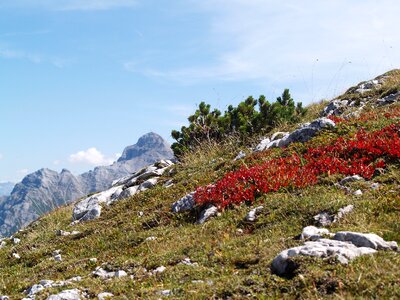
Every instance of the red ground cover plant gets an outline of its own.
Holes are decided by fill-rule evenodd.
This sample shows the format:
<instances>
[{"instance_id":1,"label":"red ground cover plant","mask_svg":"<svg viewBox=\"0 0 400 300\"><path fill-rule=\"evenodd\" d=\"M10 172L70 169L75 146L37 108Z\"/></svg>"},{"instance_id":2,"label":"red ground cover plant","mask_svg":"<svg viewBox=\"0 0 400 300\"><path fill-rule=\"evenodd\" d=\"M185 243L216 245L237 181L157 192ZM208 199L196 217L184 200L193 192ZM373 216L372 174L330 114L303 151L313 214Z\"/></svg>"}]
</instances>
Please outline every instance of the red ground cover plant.
<instances>
[{"instance_id":1,"label":"red ground cover plant","mask_svg":"<svg viewBox=\"0 0 400 300\"><path fill-rule=\"evenodd\" d=\"M195 200L198 205L212 204L222 209L227 206L241 203L245 201L253 202L261 194L277 191L283 188L299 188L314 185L318 182L318 176L326 174L360 175L367 179L371 178L376 168L383 168L387 162L399 161L400 155L400 121L375 132L367 132L362 129L357 132L354 137L349 139L339 138L327 145L307 149L303 155L291 154L285 157L272 159L256 166L248 167L244 166L236 171L228 173L221 179L212 185L197 188L195 195Z\"/></svg>"}]
</instances>

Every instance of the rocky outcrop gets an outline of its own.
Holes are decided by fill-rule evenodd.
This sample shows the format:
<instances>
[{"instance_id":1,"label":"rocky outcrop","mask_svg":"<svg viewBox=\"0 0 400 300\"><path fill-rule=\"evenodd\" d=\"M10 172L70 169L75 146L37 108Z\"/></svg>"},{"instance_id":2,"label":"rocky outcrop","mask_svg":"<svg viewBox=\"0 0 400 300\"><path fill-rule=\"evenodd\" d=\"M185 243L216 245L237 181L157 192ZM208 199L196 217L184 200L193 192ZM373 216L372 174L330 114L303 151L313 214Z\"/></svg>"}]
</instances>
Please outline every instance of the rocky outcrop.
<instances>
[{"instance_id":1,"label":"rocky outcrop","mask_svg":"<svg viewBox=\"0 0 400 300\"><path fill-rule=\"evenodd\" d=\"M317 239L314 241L308 241L303 245L285 250L275 257L271 265L271 270L279 276L290 275L297 267L292 260L293 257L300 256L308 256L322 258L335 257L339 263L346 264L351 260L361 255L372 254L379 250L398 250L398 246L396 242L387 242L377 235L372 233L342 232L338 232L333 235L332 239L318 238L322 235L330 235L329 231L325 229L321 229L307 227L303 230L302 237L304 238Z\"/></svg>"},{"instance_id":2,"label":"rocky outcrop","mask_svg":"<svg viewBox=\"0 0 400 300\"><path fill-rule=\"evenodd\" d=\"M73 175L70 171L64 169L61 173L47 169L42 169L26 176L22 181L15 186L10 196L0 201L0 234L6 236L11 234L35 220L40 216L62 205L67 204L87 194L108 189L112 186L113 181L125 176L130 176L139 169L162 159L171 159L173 155L172 151L166 141L158 135L154 133L148 133L140 138L137 144L127 147L119 160L110 166L101 166L78 176ZM129 189L121 196L126 197L135 193L133 189ZM95 217L100 214L97 206L91 211ZM144 186L140 186L142 190L150 187L153 182L147 182Z\"/></svg>"},{"instance_id":3,"label":"rocky outcrop","mask_svg":"<svg viewBox=\"0 0 400 300\"><path fill-rule=\"evenodd\" d=\"M278 133L283 137L278 138L279 135L273 135L270 140L269 138L263 140L255 147L254 152L264 151L270 148L279 147L286 147L292 143L297 142L303 143L308 141L317 134L320 130L327 128L332 128L336 126L335 122L327 118L319 118L310 123L306 123L296 130L290 133Z\"/></svg>"},{"instance_id":4,"label":"rocky outcrop","mask_svg":"<svg viewBox=\"0 0 400 300\"><path fill-rule=\"evenodd\" d=\"M167 169L175 163L169 160L161 160L161 161L142 169L134 174L127 176L115 181L114 182L112 187L104 191L88 197L76 203L73 212L73 221L86 221L95 219L101 216L102 205L109 205L119 200L124 199L151 188L156 185L160 176L162 176Z\"/></svg>"}]
</instances>

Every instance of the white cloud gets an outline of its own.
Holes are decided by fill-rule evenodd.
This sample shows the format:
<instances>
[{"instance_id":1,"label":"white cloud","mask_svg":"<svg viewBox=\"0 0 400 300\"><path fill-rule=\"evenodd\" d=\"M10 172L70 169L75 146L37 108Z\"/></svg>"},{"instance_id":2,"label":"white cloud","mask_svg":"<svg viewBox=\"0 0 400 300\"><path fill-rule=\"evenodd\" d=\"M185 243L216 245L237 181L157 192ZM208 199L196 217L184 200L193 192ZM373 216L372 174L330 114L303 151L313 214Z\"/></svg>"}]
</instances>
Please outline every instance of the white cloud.
<instances>
[{"instance_id":1,"label":"white cloud","mask_svg":"<svg viewBox=\"0 0 400 300\"><path fill-rule=\"evenodd\" d=\"M378 2L374 0L356 1L337 0L333 1L289 0L285 1L269 0L205 0L191 2L196 9L209 16L210 27L207 49L198 49L204 52L212 53L207 61L194 63L182 68L163 68L155 66L147 66L140 69L136 64L127 62L124 66L126 70L142 73L146 76L192 84L201 81L251 81L270 87L276 85L299 85L314 100L339 92L348 85L350 81L355 82L372 77L400 65L400 41L398 37L400 1L392 0L383 0Z\"/></svg>"},{"instance_id":2,"label":"white cloud","mask_svg":"<svg viewBox=\"0 0 400 300\"><path fill-rule=\"evenodd\" d=\"M47 9L51 10L66 11L83 11L102 10L106 10L118 8L124 8L135 7L137 3L137 0L55 0L13 0L12 3L6 4L0 4L0 8L6 6L19 7L24 8L35 7Z\"/></svg>"},{"instance_id":3,"label":"white cloud","mask_svg":"<svg viewBox=\"0 0 400 300\"><path fill-rule=\"evenodd\" d=\"M76 153L69 156L69 161L72 163L83 163L93 165L93 166L106 165L112 164L114 162L114 158L108 158L98 150L94 147L93 147L84 151L80 151Z\"/></svg>"}]
</instances>

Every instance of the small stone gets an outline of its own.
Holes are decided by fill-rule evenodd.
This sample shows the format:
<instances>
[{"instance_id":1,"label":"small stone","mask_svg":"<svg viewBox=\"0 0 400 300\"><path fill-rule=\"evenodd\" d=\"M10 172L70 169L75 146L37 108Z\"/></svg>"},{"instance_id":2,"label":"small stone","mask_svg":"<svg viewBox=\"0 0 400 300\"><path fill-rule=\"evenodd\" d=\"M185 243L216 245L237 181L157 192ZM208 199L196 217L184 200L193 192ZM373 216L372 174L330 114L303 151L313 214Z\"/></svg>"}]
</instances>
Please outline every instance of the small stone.
<instances>
[{"instance_id":1,"label":"small stone","mask_svg":"<svg viewBox=\"0 0 400 300\"><path fill-rule=\"evenodd\" d=\"M257 145L253 151L254 152L260 152L266 150L271 141L269 138L266 138L264 139Z\"/></svg>"},{"instance_id":2,"label":"small stone","mask_svg":"<svg viewBox=\"0 0 400 300\"><path fill-rule=\"evenodd\" d=\"M144 240L147 241L153 241L157 239L157 237L151 236L149 237L148 237Z\"/></svg>"},{"instance_id":3,"label":"small stone","mask_svg":"<svg viewBox=\"0 0 400 300\"><path fill-rule=\"evenodd\" d=\"M162 266L159 267L152 271L154 272L151 273L155 274L159 273L163 273L166 269L166 267Z\"/></svg>"},{"instance_id":4,"label":"small stone","mask_svg":"<svg viewBox=\"0 0 400 300\"><path fill-rule=\"evenodd\" d=\"M120 270L116 271L114 275L115 277L120 278L128 276L128 274L123 270Z\"/></svg>"},{"instance_id":5,"label":"small stone","mask_svg":"<svg viewBox=\"0 0 400 300\"><path fill-rule=\"evenodd\" d=\"M192 280L191 282L194 284L202 284L205 282L202 280Z\"/></svg>"},{"instance_id":6,"label":"small stone","mask_svg":"<svg viewBox=\"0 0 400 300\"><path fill-rule=\"evenodd\" d=\"M62 261L62 257L61 254L57 254L59 255L55 255L54 258L55 261L60 262Z\"/></svg>"},{"instance_id":7,"label":"small stone","mask_svg":"<svg viewBox=\"0 0 400 300\"><path fill-rule=\"evenodd\" d=\"M190 258L186 258L179 263L190 266L197 267L198 265L198 263L196 262L192 262Z\"/></svg>"},{"instance_id":8,"label":"small stone","mask_svg":"<svg viewBox=\"0 0 400 300\"><path fill-rule=\"evenodd\" d=\"M321 212L313 217L317 226L327 226L331 225L334 220L334 216L333 216L327 212Z\"/></svg>"},{"instance_id":9,"label":"small stone","mask_svg":"<svg viewBox=\"0 0 400 300\"><path fill-rule=\"evenodd\" d=\"M237 233L241 235L242 234L244 233L243 229L240 229L240 228L236 230Z\"/></svg>"},{"instance_id":10,"label":"small stone","mask_svg":"<svg viewBox=\"0 0 400 300\"><path fill-rule=\"evenodd\" d=\"M344 178L340 181L340 185L345 185L345 184L357 181L363 181L364 179L364 178L358 175L354 175L352 176L348 176Z\"/></svg>"},{"instance_id":11,"label":"small stone","mask_svg":"<svg viewBox=\"0 0 400 300\"><path fill-rule=\"evenodd\" d=\"M54 284L54 281L52 280L42 280L38 283L41 285L45 288L49 288L53 286L52 285Z\"/></svg>"},{"instance_id":12,"label":"small stone","mask_svg":"<svg viewBox=\"0 0 400 300\"><path fill-rule=\"evenodd\" d=\"M16 259L20 259L21 258L19 254L17 253L13 253L12 256Z\"/></svg>"},{"instance_id":13,"label":"small stone","mask_svg":"<svg viewBox=\"0 0 400 300\"><path fill-rule=\"evenodd\" d=\"M11 299L7 296L0 296L0 300L8 300Z\"/></svg>"},{"instance_id":14,"label":"small stone","mask_svg":"<svg viewBox=\"0 0 400 300\"><path fill-rule=\"evenodd\" d=\"M380 186L380 184L378 183L371 183L370 188L373 190L377 190Z\"/></svg>"},{"instance_id":15,"label":"small stone","mask_svg":"<svg viewBox=\"0 0 400 300\"><path fill-rule=\"evenodd\" d=\"M62 250L59 249L55 250L52 252L53 256L55 256L61 253L61 251Z\"/></svg>"},{"instance_id":16,"label":"small stone","mask_svg":"<svg viewBox=\"0 0 400 300\"><path fill-rule=\"evenodd\" d=\"M167 181L166 181L163 186L165 188L169 188L173 186L174 184L172 179L171 179Z\"/></svg>"},{"instance_id":17,"label":"small stone","mask_svg":"<svg viewBox=\"0 0 400 300\"><path fill-rule=\"evenodd\" d=\"M96 258L91 258L88 260L92 263L97 263L98 259Z\"/></svg>"},{"instance_id":18,"label":"small stone","mask_svg":"<svg viewBox=\"0 0 400 300\"><path fill-rule=\"evenodd\" d=\"M202 224L206 222L209 219L214 216L218 213L218 208L215 206L211 205L209 206L201 212L200 216L196 223L198 224Z\"/></svg>"},{"instance_id":19,"label":"small stone","mask_svg":"<svg viewBox=\"0 0 400 300\"><path fill-rule=\"evenodd\" d=\"M115 296L111 293L105 292L103 292L97 295L98 300L105 300L113 297Z\"/></svg>"},{"instance_id":20,"label":"small stone","mask_svg":"<svg viewBox=\"0 0 400 300\"><path fill-rule=\"evenodd\" d=\"M355 196L359 196L363 195L363 192L359 189L353 192L354 197Z\"/></svg>"},{"instance_id":21,"label":"small stone","mask_svg":"<svg viewBox=\"0 0 400 300\"><path fill-rule=\"evenodd\" d=\"M234 159L234 161L236 161L244 158L245 156L246 158L246 153L242 151L240 151Z\"/></svg>"},{"instance_id":22,"label":"small stone","mask_svg":"<svg viewBox=\"0 0 400 300\"><path fill-rule=\"evenodd\" d=\"M36 284L32 286L27 290L25 292L28 296L32 296L36 294L45 289L43 285L39 284Z\"/></svg>"},{"instance_id":23,"label":"small stone","mask_svg":"<svg viewBox=\"0 0 400 300\"><path fill-rule=\"evenodd\" d=\"M21 240L18 238L13 238L12 240L14 244L19 244Z\"/></svg>"},{"instance_id":24,"label":"small stone","mask_svg":"<svg viewBox=\"0 0 400 300\"><path fill-rule=\"evenodd\" d=\"M167 296L166 297L173 295L172 294L171 290L164 290L159 293L163 296Z\"/></svg>"},{"instance_id":25,"label":"small stone","mask_svg":"<svg viewBox=\"0 0 400 300\"><path fill-rule=\"evenodd\" d=\"M318 228L314 226L308 226L304 228L300 237L301 239L305 239L316 240L320 238L324 235L329 235L329 230L322 228Z\"/></svg>"},{"instance_id":26,"label":"small stone","mask_svg":"<svg viewBox=\"0 0 400 300\"><path fill-rule=\"evenodd\" d=\"M56 230L56 235L59 236L67 236L71 234L70 232L61 230Z\"/></svg>"},{"instance_id":27,"label":"small stone","mask_svg":"<svg viewBox=\"0 0 400 300\"><path fill-rule=\"evenodd\" d=\"M196 193L192 192L191 192L172 204L171 210L173 211L171 212L177 213L186 211L191 210L194 208L195 204L194 195Z\"/></svg>"},{"instance_id":28,"label":"small stone","mask_svg":"<svg viewBox=\"0 0 400 300\"><path fill-rule=\"evenodd\" d=\"M80 300L81 298L81 292L77 289L72 289L68 290L65 290L57 294L49 296L47 299L48 300Z\"/></svg>"},{"instance_id":29,"label":"small stone","mask_svg":"<svg viewBox=\"0 0 400 300\"><path fill-rule=\"evenodd\" d=\"M246 214L245 220L249 222L254 222L256 219L257 214L258 214L263 210L263 206L258 206L258 207L251 209L247 215Z\"/></svg>"},{"instance_id":30,"label":"small stone","mask_svg":"<svg viewBox=\"0 0 400 300\"><path fill-rule=\"evenodd\" d=\"M348 205L344 207L339 209L337 215L335 217L333 222L336 222L343 218L346 215L352 212L354 208L354 206L352 205Z\"/></svg>"}]
</instances>

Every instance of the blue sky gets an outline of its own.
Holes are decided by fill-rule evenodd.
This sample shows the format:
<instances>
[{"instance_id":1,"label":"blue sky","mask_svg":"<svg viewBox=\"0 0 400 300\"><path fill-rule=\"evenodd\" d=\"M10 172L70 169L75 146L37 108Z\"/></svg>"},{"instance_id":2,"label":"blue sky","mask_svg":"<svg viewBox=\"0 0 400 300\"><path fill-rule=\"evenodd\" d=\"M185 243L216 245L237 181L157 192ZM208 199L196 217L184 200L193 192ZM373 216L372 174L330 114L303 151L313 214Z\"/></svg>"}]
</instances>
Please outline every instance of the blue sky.
<instances>
[{"instance_id":1,"label":"blue sky","mask_svg":"<svg viewBox=\"0 0 400 300\"><path fill-rule=\"evenodd\" d=\"M195 110L197 104L203 100L223 110L229 103L236 104L250 95L258 96L264 94L272 101L286 88L290 88L294 98L306 104L339 94L352 84L369 79L386 71L400 66L400 42L398 30L400 26L400 2L387 0L330 0L322 1L292 0L282 1L260 0L168 0L2 0L0 6L0 181L18 181L25 175L42 167L58 170L67 168L76 173L88 170L95 165L107 164L115 159L125 146L132 144L144 133L154 130L169 139L170 131L186 124L186 117Z\"/></svg>"}]
</instances>

